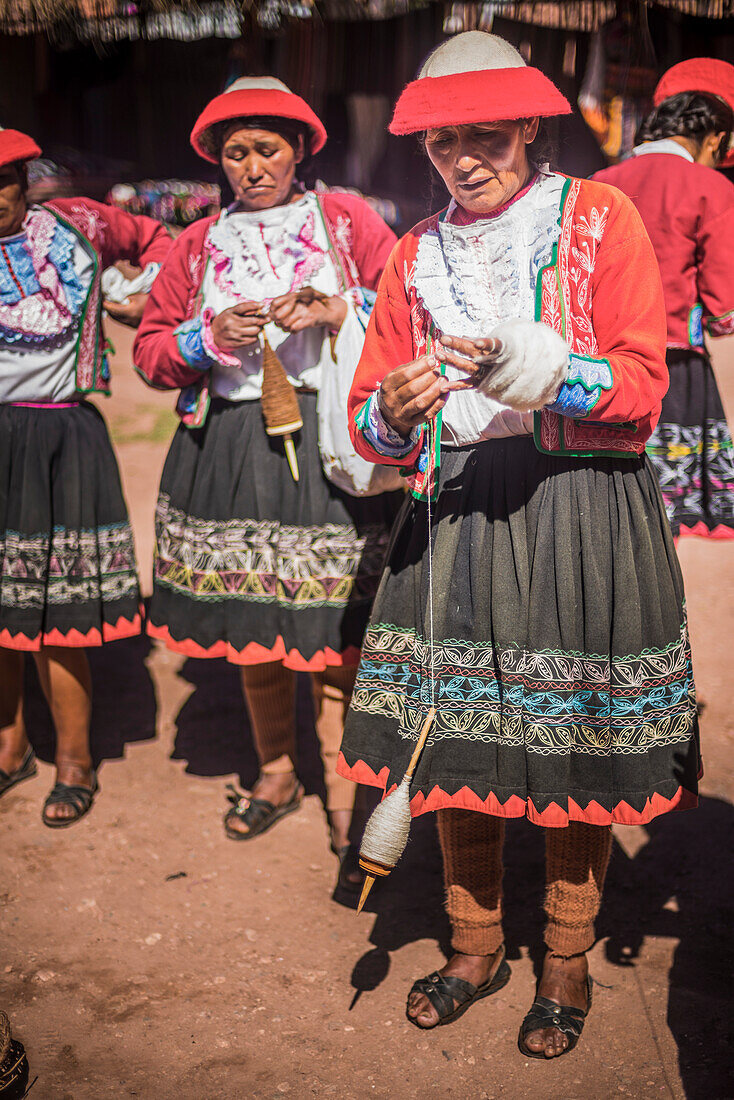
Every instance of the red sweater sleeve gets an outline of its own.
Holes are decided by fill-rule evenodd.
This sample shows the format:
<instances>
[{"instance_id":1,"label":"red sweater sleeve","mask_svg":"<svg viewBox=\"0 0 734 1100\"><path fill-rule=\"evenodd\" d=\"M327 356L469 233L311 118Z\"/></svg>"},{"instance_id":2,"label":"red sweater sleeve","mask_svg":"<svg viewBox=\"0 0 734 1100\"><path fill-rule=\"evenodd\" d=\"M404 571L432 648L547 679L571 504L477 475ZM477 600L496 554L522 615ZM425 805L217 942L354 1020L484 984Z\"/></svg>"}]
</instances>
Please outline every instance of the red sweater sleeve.
<instances>
[{"instance_id":1,"label":"red sweater sleeve","mask_svg":"<svg viewBox=\"0 0 734 1100\"><path fill-rule=\"evenodd\" d=\"M323 196L322 203L332 225L338 232L340 220L346 218L351 224L349 247L360 276L360 285L372 290L376 289L383 270L397 239L393 231L367 202L357 196L338 193L328 193Z\"/></svg>"},{"instance_id":2,"label":"red sweater sleeve","mask_svg":"<svg viewBox=\"0 0 734 1100\"><path fill-rule=\"evenodd\" d=\"M87 198L56 199L50 205L56 208L87 236L99 252L102 267L106 268L121 260L127 260L143 268L150 262L162 264L172 245L172 238L160 223L151 218L131 214L108 205Z\"/></svg>"},{"instance_id":3,"label":"red sweater sleeve","mask_svg":"<svg viewBox=\"0 0 734 1100\"><path fill-rule=\"evenodd\" d=\"M619 201L612 204L610 219L601 242L593 274L593 325L598 345L598 356L608 361L612 377L612 385L602 390L590 414L589 419L616 423L642 420L658 414L669 381L665 357L667 326L662 284L656 256L639 214L630 200L616 192Z\"/></svg>"},{"instance_id":4,"label":"red sweater sleeve","mask_svg":"<svg viewBox=\"0 0 734 1100\"><path fill-rule=\"evenodd\" d=\"M728 180L716 175L716 185L707 192L698 241L698 292L704 308L704 316L712 336L728 335L734 332L734 188Z\"/></svg>"},{"instance_id":5,"label":"red sweater sleeve","mask_svg":"<svg viewBox=\"0 0 734 1100\"><path fill-rule=\"evenodd\" d=\"M207 368L205 360L197 370L184 356L177 331L190 317L191 306L198 290L192 270L192 258L203 268L201 257L205 232L212 219L207 219L205 224L198 222L175 241L152 288L133 347L133 358L138 371L148 383L156 388L171 389L183 387L201 379L201 370Z\"/></svg>"},{"instance_id":6,"label":"red sweater sleeve","mask_svg":"<svg viewBox=\"0 0 734 1100\"><path fill-rule=\"evenodd\" d=\"M388 373L397 366L409 363L415 358L410 307L403 278L404 262L413 242L413 236L409 235L397 243L390 255L378 285L376 299L367 330L362 354L355 373L348 404L350 432L356 452L362 457L374 463L402 466L413 465L420 451L420 442L409 455L399 458L391 458L381 455L368 444L356 421L357 415Z\"/></svg>"}]
</instances>

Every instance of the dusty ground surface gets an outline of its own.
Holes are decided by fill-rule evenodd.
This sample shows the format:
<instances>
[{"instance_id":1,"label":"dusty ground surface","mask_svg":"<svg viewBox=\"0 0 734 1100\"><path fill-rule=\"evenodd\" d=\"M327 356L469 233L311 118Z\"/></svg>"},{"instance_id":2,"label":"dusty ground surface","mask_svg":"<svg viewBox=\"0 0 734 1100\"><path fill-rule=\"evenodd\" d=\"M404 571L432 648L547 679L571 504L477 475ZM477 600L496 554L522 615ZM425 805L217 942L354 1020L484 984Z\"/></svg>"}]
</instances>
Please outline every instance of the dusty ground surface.
<instances>
[{"instance_id":1,"label":"dusty ground surface","mask_svg":"<svg viewBox=\"0 0 734 1100\"><path fill-rule=\"evenodd\" d=\"M51 832L40 824L40 806L53 778L50 765L0 801L0 1002L26 1046L35 1078L30 1100L277 1098L327 1097L518 1098L694 1097L715 1100L734 1096L731 1037L734 793L731 640L734 636L734 545L690 540L682 546L700 694L705 700L703 738L706 773L700 810L618 831L591 969L598 981L594 1006L578 1051L552 1065L524 1059L516 1048L517 1028L533 997L535 965L542 951L542 841L540 831L520 822L510 826L507 850L507 936L513 979L504 990L449 1027L422 1034L404 1019L404 1001L412 981L440 964L447 938L436 844L430 817L420 819L403 863L387 884L374 890L374 912L358 916L329 900L335 874L319 798L309 796L301 811L250 845L225 841L220 824L227 780L251 781L256 771L235 671L223 662L188 662L142 640L118 643L95 655L94 745L101 767L101 793L90 816L69 831ZM117 334L116 397L103 405L117 443L145 581L150 573L153 504L168 438L173 428L172 396L148 391L126 368L127 334ZM50 759L49 723L29 672L31 733L44 759ZM305 693L301 733L304 778L311 792L320 785ZM732 374L722 369L730 411L734 408Z\"/></svg>"}]
</instances>

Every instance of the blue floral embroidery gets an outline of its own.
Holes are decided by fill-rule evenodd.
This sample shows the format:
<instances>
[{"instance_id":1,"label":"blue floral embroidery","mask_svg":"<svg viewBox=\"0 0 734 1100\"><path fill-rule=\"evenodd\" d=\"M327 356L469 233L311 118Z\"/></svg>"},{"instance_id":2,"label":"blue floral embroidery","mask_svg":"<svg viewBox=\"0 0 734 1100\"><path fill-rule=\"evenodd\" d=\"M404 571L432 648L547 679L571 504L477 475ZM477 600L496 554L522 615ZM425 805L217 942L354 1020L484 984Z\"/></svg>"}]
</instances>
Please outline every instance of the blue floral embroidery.
<instances>
[{"instance_id":1,"label":"blue floral embroidery","mask_svg":"<svg viewBox=\"0 0 734 1100\"><path fill-rule=\"evenodd\" d=\"M23 297L28 297L39 292L40 288L36 275L31 255L26 246L26 238L24 233L3 243L3 254L0 258L0 300L5 304L11 305L16 303ZM12 275L8 265L8 261L12 267ZM22 293L19 289L17 283L22 287Z\"/></svg>"},{"instance_id":2,"label":"blue floral embroidery","mask_svg":"<svg viewBox=\"0 0 734 1100\"><path fill-rule=\"evenodd\" d=\"M17 345L21 348L36 347L48 350L65 345L78 322L89 291L89 281L83 281L75 269L74 253L78 238L66 226L57 223L46 259L55 268L64 291L65 306L69 316L59 331L52 334L43 331L28 332L16 326L0 325L0 342L7 345ZM0 304L11 307L17 305L21 300L42 293L35 269L34 260L25 232L3 242L0 258Z\"/></svg>"},{"instance_id":3,"label":"blue floral embroidery","mask_svg":"<svg viewBox=\"0 0 734 1100\"><path fill-rule=\"evenodd\" d=\"M704 348L703 319L703 307L702 303L696 303L689 312L688 325L688 335L689 343L692 348Z\"/></svg>"},{"instance_id":4,"label":"blue floral embroidery","mask_svg":"<svg viewBox=\"0 0 734 1100\"><path fill-rule=\"evenodd\" d=\"M614 382L610 363L605 359L594 359L569 353L569 372L567 381L563 384L557 398L548 408L553 411L568 417L581 418L588 416L598 402L602 389L609 390Z\"/></svg>"},{"instance_id":5,"label":"blue floral embroidery","mask_svg":"<svg viewBox=\"0 0 734 1100\"><path fill-rule=\"evenodd\" d=\"M176 408L179 415L183 416L191 413L195 411L197 404L199 392L198 386L191 385L182 389L180 393Z\"/></svg>"},{"instance_id":6,"label":"blue floral embroidery","mask_svg":"<svg viewBox=\"0 0 734 1100\"><path fill-rule=\"evenodd\" d=\"M180 354L187 364L194 369L205 371L212 367L212 361L203 345L202 328L203 322L201 317L196 317L181 324L174 330Z\"/></svg>"}]
</instances>

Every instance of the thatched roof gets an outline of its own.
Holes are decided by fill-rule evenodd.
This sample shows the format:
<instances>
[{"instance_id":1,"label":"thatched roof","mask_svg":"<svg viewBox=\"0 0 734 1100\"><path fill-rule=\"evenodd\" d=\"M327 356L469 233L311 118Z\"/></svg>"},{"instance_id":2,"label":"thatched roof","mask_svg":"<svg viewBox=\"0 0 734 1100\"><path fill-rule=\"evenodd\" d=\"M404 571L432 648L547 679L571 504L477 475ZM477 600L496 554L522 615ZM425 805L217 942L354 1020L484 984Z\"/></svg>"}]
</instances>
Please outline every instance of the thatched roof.
<instances>
[{"instance_id":1,"label":"thatched roof","mask_svg":"<svg viewBox=\"0 0 734 1100\"><path fill-rule=\"evenodd\" d=\"M43 31L57 37L104 41L143 38L170 38L185 40L209 37L238 38L252 20L265 31L275 31L291 20L316 19L337 20L384 19L433 3L438 0L0 0L0 32L22 34ZM446 12L445 29L449 34L460 29L461 15L453 16L454 9L477 8L476 25L499 16L525 23L578 31L592 31L617 14L618 0L496 0L490 3L444 5ZM734 16L734 0L638 0L641 6L669 8L687 15L718 19Z\"/></svg>"}]
</instances>

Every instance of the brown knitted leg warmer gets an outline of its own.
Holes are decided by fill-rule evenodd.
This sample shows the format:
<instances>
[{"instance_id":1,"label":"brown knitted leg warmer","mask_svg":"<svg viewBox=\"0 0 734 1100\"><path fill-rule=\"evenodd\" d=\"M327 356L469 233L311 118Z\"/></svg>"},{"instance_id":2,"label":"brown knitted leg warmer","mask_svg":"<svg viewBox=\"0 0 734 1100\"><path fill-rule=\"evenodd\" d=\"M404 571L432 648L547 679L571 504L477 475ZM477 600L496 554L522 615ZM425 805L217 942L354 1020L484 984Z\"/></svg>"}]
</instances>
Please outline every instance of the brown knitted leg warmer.
<instances>
[{"instance_id":1,"label":"brown knitted leg warmer","mask_svg":"<svg viewBox=\"0 0 734 1100\"><path fill-rule=\"evenodd\" d=\"M546 882L545 909L548 919L545 931L545 942L550 950L561 956L580 954L588 950L595 940L594 922L600 906L605 876L611 848L611 828L607 826L595 826L580 822L571 822L566 828L546 828Z\"/></svg>"},{"instance_id":2,"label":"brown knitted leg warmer","mask_svg":"<svg viewBox=\"0 0 734 1100\"><path fill-rule=\"evenodd\" d=\"M502 920L502 851L504 839L504 820L479 812L454 809L441 809L437 814L439 837L443 859L447 911L452 927L452 946L457 952L473 955L493 955L503 943Z\"/></svg>"},{"instance_id":3,"label":"brown knitted leg warmer","mask_svg":"<svg viewBox=\"0 0 734 1100\"><path fill-rule=\"evenodd\" d=\"M295 756L295 695L296 673L279 662L269 662L261 664L241 666L241 676L243 689L250 717L253 739L262 771L266 774L286 774L294 770Z\"/></svg>"},{"instance_id":4,"label":"brown knitted leg warmer","mask_svg":"<svg viewBox=\"0 0 734 1100\"><path fill-rule=\"evenodd\" d=\"M328 666L324 671L312 673L311 677L314 702L316 731L319 739L327 796L327 811L353 810L356 786L353 782L337 775L336 766L342 738L345 718L350 702L357 671L356 666Z\"/></svg>"}]
</instances>

